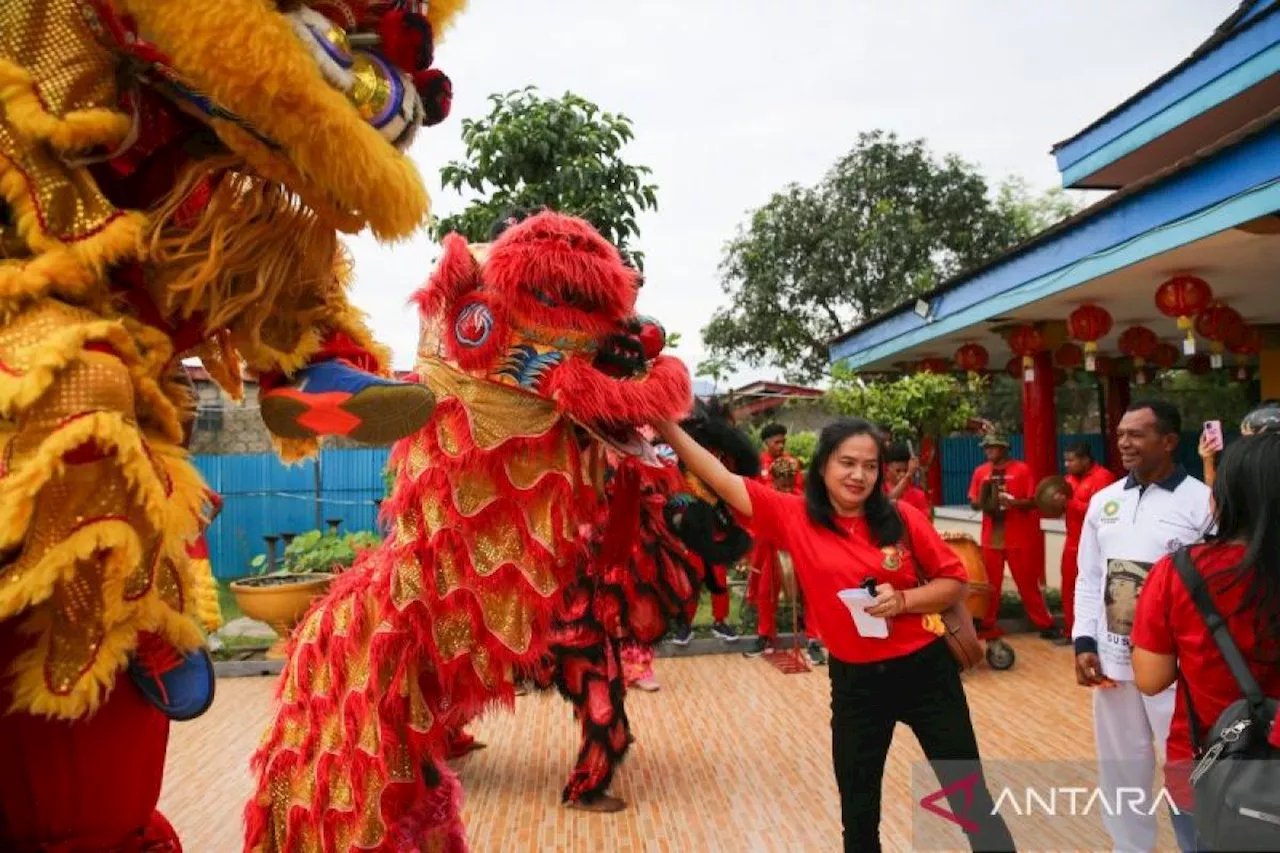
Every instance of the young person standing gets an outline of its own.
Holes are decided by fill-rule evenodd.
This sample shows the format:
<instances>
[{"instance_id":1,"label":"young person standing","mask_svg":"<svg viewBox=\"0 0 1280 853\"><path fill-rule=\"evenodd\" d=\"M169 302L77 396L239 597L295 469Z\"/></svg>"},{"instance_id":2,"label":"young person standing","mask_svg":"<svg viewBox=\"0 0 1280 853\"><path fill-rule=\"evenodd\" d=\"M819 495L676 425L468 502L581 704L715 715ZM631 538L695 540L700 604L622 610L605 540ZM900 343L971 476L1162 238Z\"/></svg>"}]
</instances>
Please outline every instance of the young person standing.
<instances>
[{"instance_id":1,"label":"young person standing","mask_svg":"<svg viewBox=\"0 0 1280 853\"><path fill-rule=\"evenodd\" d=\"M1164 750L1175 700L1173 688L1145 697L1134 682L1130 640L1140 594L1153 564L1170 553L1201 540L1211 526L1209 489L1173 462L1182 422L1177 408L1160 400L1132 404L1117 427L1118 446L1127 477L1099 491L1089 503L1080 540L1073 634L1077 683L1096 688L1093 698L1094 725L1100 787L1104 793L1126 788L1151 792L1158 756ZM1156 816L1144 807L1103 814L1103 821L1117 850L1154 850L1157 836Z\"/></svg>"},{"instance_id":2,"label":"young person standing","mask_svg":"<svg viewBox=\"0 0 1280 853\"><path fill-rule=\"evenodd\" d=\"M845 853L877 853L881 848L879 833L883 771L897 722L910 726L945 789L977 774L977 785L956 785L950 806L975 820L969 840L974 851L1012 851L1014 843L984 781L978 747L958 669L940 632L945 630L938 615L965 595L967 576L963 565L921 513L909 505L892 503L883 491L883 445L875 428L864 420L846 418L824 428L809 470L804 497L785 494L734 474L672 422L656 425L687 467L738 512L752 518L754 528L790 554L813 619L830 652L833 763L841 800ZM888 638L861 635L839 592L874 585L874 600L865 612L889 622Z\"/></svg>"},{"instance_id":3,"label":"young person standing","mask_svg":"<svg viewBox=\"0 0 1280 853\"><path fill-rule=\"evenodd\" d=\"M885 491L891 500L900 500L918 509L927 517L932 517L932 509L927 493L913 481L918 470L918 461L906 444L895 444L888 447L886 453L885 480Z\"/></svg>"},{"instance_id":4,"label":"young person standing","mask_svg":"<svg viewBox=\"0 0 1280 853\"><path fill-rule=\"evenodd\" d=\"M1061 561L1061 587L1065 624L1065 636L1058 640L1059 644L1070 645L1074 622L1074 605L1079 546L1085 515L1093 495L1115 481L1116 476L1103 466L1096 463L1089 445L1082 443L1066 451L1064 458L1065 478L1071 490L1069 494L1060 492L1054 497L1064 514L1066 532Z\"/></svg>"}]
</instances>

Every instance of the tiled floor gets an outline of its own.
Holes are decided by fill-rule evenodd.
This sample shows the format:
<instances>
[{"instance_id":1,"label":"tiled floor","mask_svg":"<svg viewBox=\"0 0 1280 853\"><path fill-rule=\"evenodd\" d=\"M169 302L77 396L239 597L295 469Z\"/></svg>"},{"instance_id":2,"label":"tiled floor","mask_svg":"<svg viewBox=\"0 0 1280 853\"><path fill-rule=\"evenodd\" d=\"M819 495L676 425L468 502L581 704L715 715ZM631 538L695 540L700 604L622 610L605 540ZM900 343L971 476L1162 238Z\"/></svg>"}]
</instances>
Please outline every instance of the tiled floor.
<instances>
[{"instance_id":1,"label":"tiled floor","mask_svg":"<svg viewBox=\"0 0 1280 853\"><path fill-rule=\"evenodd\" d=\"M457 764L467 792L466 820L474 853L565 851L600 853L711 853L839 851L840 822L829 752L828 686L825 670L785 676L765 662L731 654L656 661L660 693L630 693L628 708L638 740L613 789L633 806L619 815L586 814L562 809L557 797L578 745L569 706L553 694L519 698L515 715L494 715L472 728L490 746ZM214 708L202 719L174 727L162 808L179 830L190 853L232 853L239 850L240 810L251 789L246 762L268 720L274 678L242 678L221 680ZM1034 638L1014 638L1018 665L1004 673L982 669L965 679L985 760L1089 761L1092 751L1088 692L1073 685L1070 651ZM885 777L882 835L885 850L911 850L911 765L922 757L908 730L898 731ZM1103 850L1108 844L1099 822L1082 830L1077 819L1027 838L1014 829L1021 850Z\"/></svg>"}]
</instances>

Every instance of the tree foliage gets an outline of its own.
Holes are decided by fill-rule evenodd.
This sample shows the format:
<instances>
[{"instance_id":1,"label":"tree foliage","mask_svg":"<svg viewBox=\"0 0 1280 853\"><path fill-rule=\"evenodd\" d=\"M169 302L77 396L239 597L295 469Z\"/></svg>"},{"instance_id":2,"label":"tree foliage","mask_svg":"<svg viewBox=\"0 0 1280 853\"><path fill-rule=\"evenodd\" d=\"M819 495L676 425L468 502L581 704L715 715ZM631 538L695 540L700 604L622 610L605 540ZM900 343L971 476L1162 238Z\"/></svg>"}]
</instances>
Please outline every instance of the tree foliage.
<instances>
[{"instance_id":1,"label":"tree foliage","mask_svg":"<svg viewBox=\"0 0 1280 853\"><path fill-rule=\"evenodd\" d=\"M893 380L866 380L838 364L833 369L832 384L824 399L829 408L836 414L863 418L889 431L895 440L918 440L928 437L939 438L965 429L978 414L980 401L985 393L986 384L983 380L965 381L952 376L927 373L909 374Z\"/></svg>"},{"instance_id":2,"label":"tree foliage","mask_svg":"<svg viewBox=\"0 0 1280 853\"><path fill-rule=\"evenodd\" d=\"M545 207L587 219L639 267L644 257L631 246L640 233L636 218L642 211L656 209L656 186L647 181L650 169L625 162L621 150L634 137L631 120L624 115L603 111L595 104L571 92L557 99L542 97L534 87L489 96L491 108L486 117L462 121L462 136L466 149L465 160L451 162L441 169L442 185L459 192L469 191L477 195L461 213L441 219L437 227L441 233L458 232L473 241L486 240L494 220L512 208L535 209Z\"/></svg>"},{"instance_id":3,"label":"tree foliage","mask_svg":"<svg viewBox=\"0 0 1280 853\"><path fill-rule=\"evenodd\" d=\"M1041 199L1032 198L1021 181L1009 182L995 195L979 171L954 155L936 161L922 140L900 141L895 135L878 132L861 134L854 148L834 165L816 186L788 185L754 213L724 249L719 272L729 304L717 311L702 335L710 352L755 366L772 363L797 381L813 381L827 373L827 341L858 323L898 305L1019 242L1065 212L1071 200L1055 195Z\"/></svg>"}]
</instances>

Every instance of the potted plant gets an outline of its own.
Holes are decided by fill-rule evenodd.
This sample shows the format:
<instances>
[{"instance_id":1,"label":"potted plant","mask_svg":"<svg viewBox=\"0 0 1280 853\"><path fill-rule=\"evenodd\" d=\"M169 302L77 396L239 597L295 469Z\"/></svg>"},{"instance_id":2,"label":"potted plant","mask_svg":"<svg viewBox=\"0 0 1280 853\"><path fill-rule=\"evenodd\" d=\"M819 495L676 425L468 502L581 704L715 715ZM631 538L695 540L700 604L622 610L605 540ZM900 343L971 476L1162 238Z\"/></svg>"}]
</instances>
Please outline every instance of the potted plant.
<instances>
[{"instance_id":1,"label":"potted plant","mask_svg":"<svg viewBox=\"0 0 1280 853\"><path fill-rule=\"evenodd\" d=\"M335 531L312 530L290 539L278 566L275 559L275 537L267 537L269 553L256 555L250 564L257 574L232 582L230 587L242 612L251 618L268 623L279 637L266 654L267 660L283 659L289 635L314 601L326 592L334 576L350 567L360 552L377 545L381 538L370 532L340 534Z\"/></svg>"}]
</instances>

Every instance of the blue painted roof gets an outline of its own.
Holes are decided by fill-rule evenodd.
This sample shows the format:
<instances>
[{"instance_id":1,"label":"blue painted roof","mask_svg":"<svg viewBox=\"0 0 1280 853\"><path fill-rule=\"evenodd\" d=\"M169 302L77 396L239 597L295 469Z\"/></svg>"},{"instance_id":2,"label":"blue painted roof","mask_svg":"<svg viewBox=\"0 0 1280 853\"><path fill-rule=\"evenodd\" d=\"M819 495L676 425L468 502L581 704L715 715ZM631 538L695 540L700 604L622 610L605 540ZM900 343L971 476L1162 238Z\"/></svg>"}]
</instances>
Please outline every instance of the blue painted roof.
<instances>
[{"instance_id":1,"label":"blue painted roof","mask_svg":"<svg viewBox=\"0 0 1280 853\"><path fill-rule=\"evenodd\" d=\"M920 298L931 304L930 320L923 319L913 312L915 299L832 340L829 360L846 361L855 368L876 362L908 348L980 323L1136 262L1280 209L1280 116L1274 118L1220 142L1218 146L1111 196L973 271L952 280Z\"/></svg>"},{"instance_id":2,"label":"blue painted roof","mask_svg":"<svg viewBox=\"0 0 1280 853\"><path fill-rule=\"evenodd\" d=\"M1280 0L1246 0L1216 31L1185 60L1071 138L1057 144L1052 148L1066 186L1079 185L1094 173L1166 133L1280 72Z\"/></svg>"}]
</instances>

